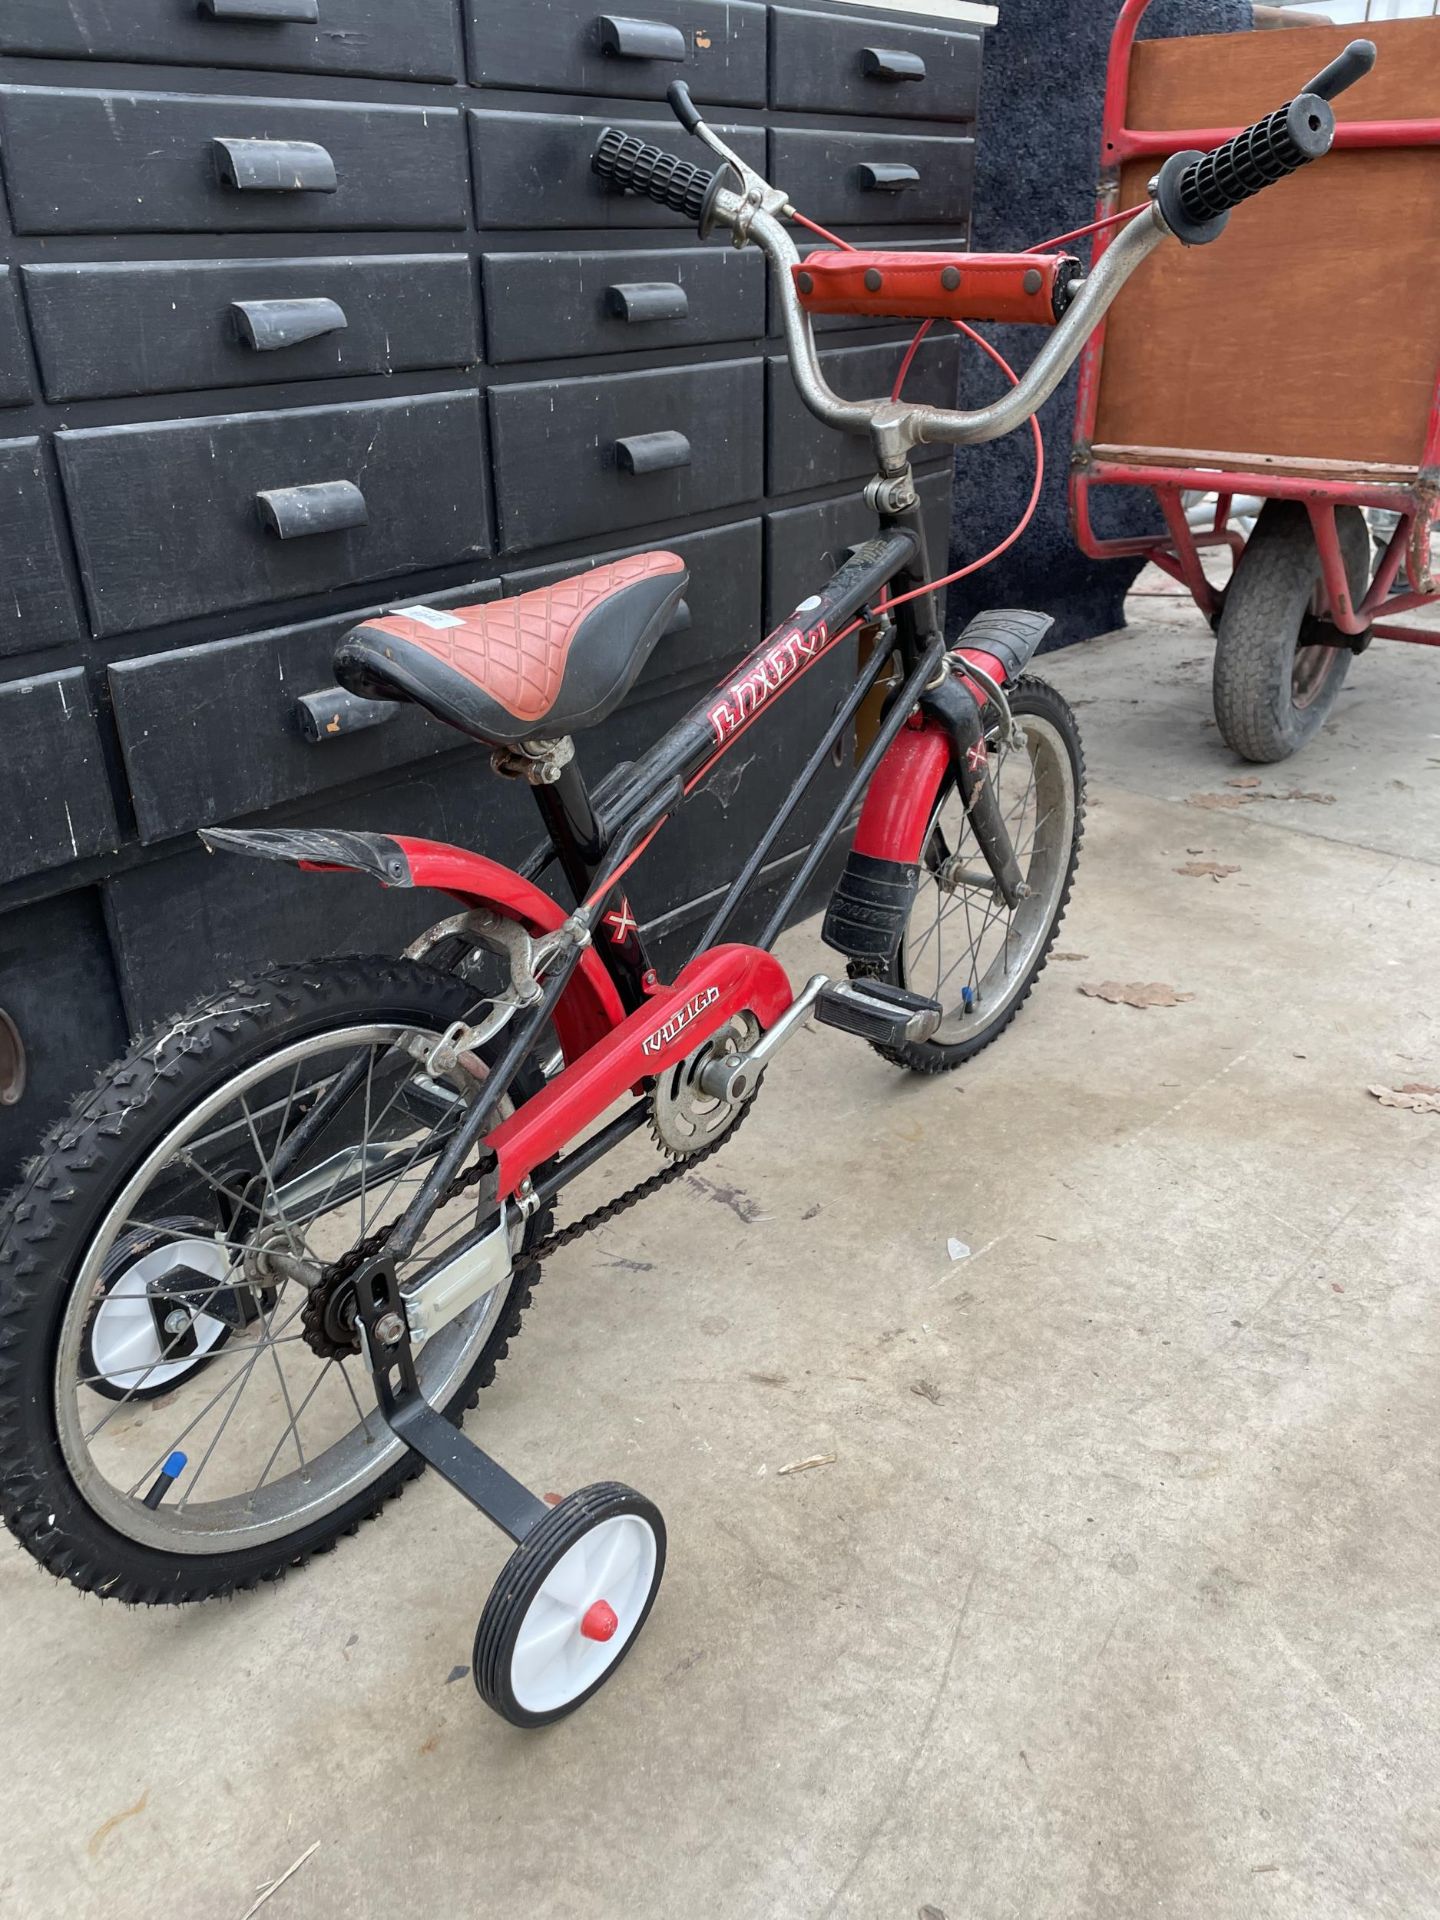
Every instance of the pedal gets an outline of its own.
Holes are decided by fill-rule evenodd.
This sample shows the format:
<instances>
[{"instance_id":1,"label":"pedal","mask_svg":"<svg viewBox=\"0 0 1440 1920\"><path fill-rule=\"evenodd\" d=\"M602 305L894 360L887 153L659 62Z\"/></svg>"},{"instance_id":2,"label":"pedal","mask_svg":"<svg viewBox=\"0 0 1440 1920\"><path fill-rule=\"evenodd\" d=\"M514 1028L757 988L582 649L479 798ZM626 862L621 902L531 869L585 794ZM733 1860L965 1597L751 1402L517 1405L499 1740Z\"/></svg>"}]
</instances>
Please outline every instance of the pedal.
<instances>
[{"instance_id":1,"label":"pedal","mask_svg":"<svg viewBox=\"0 0 1440 1920\"><path fill-rule=\"evenodd\" d=\"M820 1023L848 1032L881 1046L922 1043L935 1033L943 1017L943 1007L936 1001L883 982L864 978L830 983L819 995L815 1004L815 1017Z\"/></svg>"}]
</instances>

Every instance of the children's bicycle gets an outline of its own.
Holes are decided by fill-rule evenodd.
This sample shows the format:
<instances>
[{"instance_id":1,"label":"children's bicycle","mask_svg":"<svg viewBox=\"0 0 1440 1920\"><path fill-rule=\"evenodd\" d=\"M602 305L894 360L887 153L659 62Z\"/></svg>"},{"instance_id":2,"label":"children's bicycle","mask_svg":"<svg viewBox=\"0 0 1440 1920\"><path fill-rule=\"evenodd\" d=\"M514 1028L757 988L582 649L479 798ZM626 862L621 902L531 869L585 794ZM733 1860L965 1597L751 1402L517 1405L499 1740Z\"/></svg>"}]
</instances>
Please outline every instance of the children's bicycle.
<instances>
[{"instance_id":1,"label":"children's bicycle","mask_svg":"<svg viewBox=\"0 0 1440 1920\"><path fill-rule=\"evenodd\" d=\"M1075 875L1085 798L1081 744L1068 706L1026 667L1051 623L1030 612L987 612L948 648L908 456L925 441L973 447L1023 425L1054 389L1130 275L1165 239L1212 240L1239 201L1327 150L1335 122L1324 99L1365 69L1354 51L1292 104L1210 155L1178 155L1092 272L1057 252L985 257L795 251L786 196L729 153L677 84L670 104L720 164L709 171L610 130L593 158L600 176L764 250L774 273L795 380L815 415L873 443L876 532L712 693L642 755L587 786L572 741L621 702L687 590L682 560L656 551L508 601L450 610L405 606L349 632L335 657L337 680L363 698L414 701L492 750L497 769L533 788L546 838L519 871L458 847L378 833L283 829L204 832L210 848L447 895L452 910L402 955L283 966L193 1006L112 1067L51 1133L0 1217L0 1483L5 1521L30 1554L80 1588L133 1603L192 1602L270 1581L353 1531L429 1463L517 1544L482 1610L473 1670L482 1697L511 1723L532 1728L566 1715L608 1680L640 1634L663 1575L667 1535L657 1507L625 1485L597 1483L547 1505L458 1430L516 1334L543 1258L718 1152L747 1115L776 1056L811 1018L859 1037L905 1070L938 1073L972 1058L1013 1020L1048 957ZM857 676L679 973L657 977L627 892L629 874L664 823L803 676L856 638ZM976 411L837 397L822 379L811 324L814 313L1031 321L1053 331L1029 372L997 403ZM753 944L724 937L803 797L854 733L854 770ZM770 948L864 800L823 931L848 968L794 988ZM656 1174L597 1211L557 1229L554 1205L572 1181L643 1127L667 1157ZM538 883L552 865L576 904L568 909Z\"/></svg>"}]
</instances>

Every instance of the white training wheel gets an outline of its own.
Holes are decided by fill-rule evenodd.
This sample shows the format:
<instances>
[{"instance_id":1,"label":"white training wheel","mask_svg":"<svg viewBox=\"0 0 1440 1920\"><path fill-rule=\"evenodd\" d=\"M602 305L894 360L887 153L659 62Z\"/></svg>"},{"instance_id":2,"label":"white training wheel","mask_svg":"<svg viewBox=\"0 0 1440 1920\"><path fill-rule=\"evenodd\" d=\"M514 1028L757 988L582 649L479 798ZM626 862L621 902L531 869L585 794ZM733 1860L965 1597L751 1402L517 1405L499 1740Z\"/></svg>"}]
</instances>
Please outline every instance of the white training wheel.
<instances>
[{"instance_id":1,"label":"white training wheel","mask_svg":"<svg viewBox=\"0 0 1440 1920\"><path fill-rule=\"evenodd\" d=\"M231 1271L226 1250L205 1234L205 1222L187 1220L155 1228L137 1228L118 1238L101 1272L102 1291L85 1330L81 1355L81 1378L94 1392L114 1400L144 1401L168 1393L201 1369L232 1331L224 1318L204 1310L230 1291L222 1286ZM181 1230L194 1228L196 1237L181 1237Z\"/></svg>"},{"instance_id":2,"label":"white training wheel","mask_svg":"<svg viewBox=\"0 0 1440 1920\"><path fill-rule=\"evenodd\" d=\"M473 1675L482 1698L507 1722L527 1729L548 1724L569 1714L609 1679L632 1646L651 1609L663 1572L667 1537L659 1510L640 1494L618 1483L602 1483L573 1492L551 1509L514 1551L491 1591L477 1628Z\"/></svg>"}]
</instances>

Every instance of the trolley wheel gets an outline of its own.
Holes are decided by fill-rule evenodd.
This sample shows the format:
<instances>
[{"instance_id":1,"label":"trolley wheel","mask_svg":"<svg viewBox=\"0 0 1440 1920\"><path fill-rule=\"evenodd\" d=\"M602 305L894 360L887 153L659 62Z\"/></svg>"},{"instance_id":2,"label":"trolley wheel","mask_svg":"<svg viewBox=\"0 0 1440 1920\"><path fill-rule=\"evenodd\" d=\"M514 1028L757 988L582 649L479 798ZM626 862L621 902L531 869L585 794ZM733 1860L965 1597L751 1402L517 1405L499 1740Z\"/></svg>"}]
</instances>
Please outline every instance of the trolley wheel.
<instances>
[{"instance_id":1,"label":"trolley wheel","mask_svg":"<svg viewBox=\"0 0 1440 1920\"><path fill-rule=\"evenodd\" d=\"M643 1496L619 1483L602 1483L573 1492L552 1509L515 1550L492 1589L478 1625L473 1658L475 1683L483 1699L505 1720L524 1729L546 1725L574 1711L612 1676L640 1633L658 1590L665 1562L666 1532L659 1510Z\"/></svg>"},{"instance_id":2,"label":"trolley wheel","mask_svg":"<svg viewBox=\"0 0 1440 1920\"><path fill-rule=\"evenodd\" d=\"M1354 653L1363 649L1365 637L1348 637L1326 620L1320 557L1308 513L1300 502L1272 500L1263 507L1228 588L1218 629L1213 684L1214 710L1224 742L1245 760L1270 764L1292 755L1317 732L1333 706ZM1353 598L1359 600L1368 585L1371 538L1361 509L1342 505L1335 514L1339 539Z\"/></svg>"}]
</instances>

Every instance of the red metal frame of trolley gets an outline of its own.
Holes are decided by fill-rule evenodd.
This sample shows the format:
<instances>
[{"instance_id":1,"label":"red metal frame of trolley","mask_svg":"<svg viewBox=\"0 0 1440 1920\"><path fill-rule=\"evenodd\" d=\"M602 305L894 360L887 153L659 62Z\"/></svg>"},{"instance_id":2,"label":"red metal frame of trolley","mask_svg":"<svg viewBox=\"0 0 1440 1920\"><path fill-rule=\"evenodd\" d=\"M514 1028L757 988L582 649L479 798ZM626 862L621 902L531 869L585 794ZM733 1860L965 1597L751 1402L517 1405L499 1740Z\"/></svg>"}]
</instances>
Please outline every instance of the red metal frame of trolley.
<instances>
[{"instance_id":1,"label":"red metal frame of trolley","mask_svg":"<svg viewBox=\"0 0 1440 1920\"><path fill-rule=\"evenodd\" d=\"M1440 633L1380 619L1436 602L1440 586L1430 562L1430 530L1440 510L1440 371L1438 369L1416 478L1334 478L1323 461L1258 455L1242 464L1237 456L1196 450L1162 465L1094 456L1106 328L1103 322L1082 354L1071 489L1071 520L1081 549L1093 558L1144 557L1184 584L1208 619L1218 617L1221 595L1204 574L1201 549L1227 546L1238 560L1245 539L1227 523L1235 495L1300 500L1309 513L1322 563L1330 619L1346 634L1359 635L1371 627L1377 636L1440 647ZM1103 220L1119 211L1121 171L1126 162L1147 157L1158 161L1187 148L1209 149L1234 136L1235 127L1140 131L1127 126L1132 53L1138 29L1151 0L1124 0L1111 40L1102 131L1102 170L1096 215ZM1380 508L1399 514L1397 526L1360 604L1352 603L1336 525L1336 509L1343 505ZM1147 486L1158 494L1169 537L1102 538L1094 532L1091 516L1090 490L1101 485ZM1335 151L1440 146L1440 117L1347 122L1337 126ZM1219 495L1212 529L1198 535L1189 525L1181 497L1186 490ZM1093 257L1098 259L1116 230L1112 224L1095 235ZM1403 563L1410 586L1403 592L1394 587Z\"/></svg>"}]
</instances>

